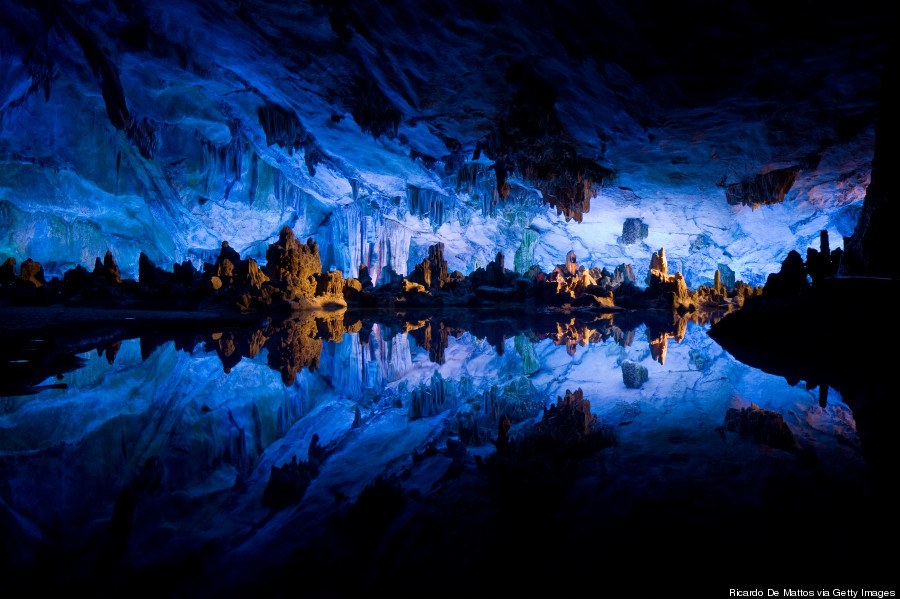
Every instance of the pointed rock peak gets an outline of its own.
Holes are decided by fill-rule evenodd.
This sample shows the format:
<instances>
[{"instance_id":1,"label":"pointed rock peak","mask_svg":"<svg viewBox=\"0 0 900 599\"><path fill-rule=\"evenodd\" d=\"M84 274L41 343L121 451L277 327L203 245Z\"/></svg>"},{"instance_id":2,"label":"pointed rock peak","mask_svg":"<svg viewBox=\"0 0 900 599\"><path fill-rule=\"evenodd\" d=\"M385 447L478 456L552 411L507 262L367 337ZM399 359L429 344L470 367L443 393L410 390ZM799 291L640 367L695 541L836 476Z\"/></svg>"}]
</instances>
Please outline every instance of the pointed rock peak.
<instances>
[{"instance_id":1,"label":"pointed rock peak","mask_svg":"<svg viewBox=\"0 0 900 599\"><path fill-rule=\"evenodd\" d=\"M284 246L285 247L295 239L293 231L289 226L285 225L280 232L279 237L279 245Z\"/></svg>"},{"instance_id":2,"label":"pointed rock peak","mask_svg":"<svg viewBox=\"0 0 900 599\"><path fill-rule=\"evenodd\" d=\"M660 248L660 250L652 255L651 260L650 266L650 270L656 270L663 274L667 274L667 262L664 248Z\"/></svg>"},{"instance_id":3,"label":"pointed rock peak","mask_svg":"<svg viewBox=\"0 0 900 599\"><path fill-rule=\"evenodd\" d=\"M577 259L574 250L570 250L566 256L566 266L567 272L571 275L576 274L577 268Z\"/></svg>"}]
</instances>

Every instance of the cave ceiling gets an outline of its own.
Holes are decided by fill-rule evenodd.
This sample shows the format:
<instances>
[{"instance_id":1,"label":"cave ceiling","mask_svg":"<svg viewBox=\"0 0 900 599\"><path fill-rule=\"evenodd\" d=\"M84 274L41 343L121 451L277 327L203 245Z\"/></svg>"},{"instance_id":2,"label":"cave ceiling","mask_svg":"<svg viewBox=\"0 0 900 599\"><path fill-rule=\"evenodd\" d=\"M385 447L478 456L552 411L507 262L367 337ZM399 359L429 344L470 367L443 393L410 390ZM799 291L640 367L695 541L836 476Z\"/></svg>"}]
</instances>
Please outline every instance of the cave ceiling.
<instances>
[{"instance_id":1,"label":"cave ceiling","mask_svg":"<svg viewBox=\"0 0 900 599\"><path fill-rule=\"evenodd\" d=\"M359 263L380 259L390 243L394 260L414 260L433 240L446 242L451 266L466 271L489 260L498 249L552 268L569 248L598 267L645 260L646 250L664 245L695 285L722 263L749 280L771 271L787 251L809 245L821 229L848 236L869 180L889 14L879 3L747 2L316 2L164 0L159 2L1 0L0 10L0 212L7 225L0 247L7 255L86 264L113 246L127 266L143 248L163 262L199 256L225 238L245 253L258 254L285 224L319 240L325 261L352 274ZM634 240L622 230L626 219L640 219L648 228Z\"/></svg>"}]
</instances>

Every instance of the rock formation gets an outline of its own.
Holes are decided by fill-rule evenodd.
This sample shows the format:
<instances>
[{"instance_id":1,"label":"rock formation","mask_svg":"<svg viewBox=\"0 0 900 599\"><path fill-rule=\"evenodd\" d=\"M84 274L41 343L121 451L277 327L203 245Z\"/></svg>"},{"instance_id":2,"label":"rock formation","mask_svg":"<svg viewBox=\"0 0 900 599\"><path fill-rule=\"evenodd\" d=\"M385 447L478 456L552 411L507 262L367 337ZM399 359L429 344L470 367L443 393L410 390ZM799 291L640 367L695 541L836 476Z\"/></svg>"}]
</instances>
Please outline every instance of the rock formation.
<instances>
[{"instance_id":1,"label":"rock formation","mask_svg":"<svg viewBox=\"0 0 900 599\"><path fill-rule=\"evenodd\" d=\"M620 244L627 245L635 244L648 237L649 233L649 227L639 218L627 218L623 224L622 235L620 238Z\"/></svg>"},{"instance_id":2,"label":"rock formation","mask_svg":"<svg viewBox=\"0 0 900 599\"><path fill-rule=\"evenodd\" d=\"M22 262L18 279L19 281L31 283L36 287L42 287L45 283L43 268L41 264L30 259L30 258Z\"/></svg>"},{"instance_id":3,"label":"rock formation","mask_svg":"<svg viewBox=\"0 0 900 599\"><path fill-rule=\"evenodd\" d=\"M755 442L773 447L790 451L796 451L796 444L793 434L781 415L776 412L762 409L754 403L748 408L741 409L729 408L726 413L724 425L726 430L752 437Z\"/></svg>"},{"instance_id":4,"label":"rock formation","mask_svg":"<svg viewBox=\"0 0 900 599\"><path fill-rule=\"evenodd\" d=\"M630 360L624 360L621 365L623 380L626 387L632 389L639 389L648 379L648 372L646 368L639 364Z\"/></svg>"},{"instance_id":5,"label":"rock formation","mask_svg":"<svg viewBox=\"0 0 900 599\"><path fill-rule=\"evenodd\" d=\"M438 243L431 246L428 251L428 257L414 267L413 271L409 277L409 281L422 285L425 289L441 290L448 280L447 263L443 255L444 243Z\"/></svg>"},{"instance_id":6,"label":"rock formation","mask_svg":"<svg viewBox=\"0 0 900 599\"><path fill-rule=\"evenodd\" d=\"M95 276L102 276L109 284L118 284L122 282L121 275L118 266L115 261L111 251L107 251L101 265L99 257L96 259L94 272Z\"/></svg>"},{"instance_id":7,"label":"rock formation","mask_svg":"<svg viewBox=\"0 0 900 599\"><path fill-rule=\"evenodd\" d=\"M577 271L577 261L576 256L574 250L570 250L566 255L565 267L568 274L574 276Z\"/></svg>"},{"instance_id":8,"label":"rock formation","mask_svg":"<svg viewBox=\"0 0 900 599\"><path fill-rule=\"evenodd\" d=\"M266 252L266 273L272 282L280 285L302 296L311 297L315 295L317 284L313 275L321 273L321 263L316 242L310 238L305 245L300 243L295 239L293 231L289 227L285 226L280 233L278 242L269 246Z\"/></svg>"},{"instance_id":9,"label":"rock formation","mask_svg":"<svg viewBox=\"0 0 900 599\"><path fill-rule=\"evenodd\" d=\"M271 466L270 477L263 495L263 504L271 509L278 510L300 501L314 478L318 475L320 465L325 456L325 450L319 444L319 435L314 433L309 448L307 461L298 461L295 455L291 460L280 467Z\"/></svg>"},{"instance_id":10,"label":"rock formation","mask_svg":"<svg viewBox=\"0 0 900 599\"><path fill-rule=\"evenodd\" d=\"M769 274L764 289L764 295L771 298L797 296L809 287L806 268L802 258L798 252L792 250L784 260L780 272Z\"/></svg>"},{"instance_id":11,"label":"rock formation","mask_svg":"<svg viewBox=\"0 0 900 599\"><path fill-rule=\"evenodd\" d=\"M662 302L664 306L682 310L696 307L689 293L683 276L679 273L672 275L667 274L668 268L664 248L658 251L654 253L651 258L650 270L647 277L647 284L646 295L651 298L655 298Z\"/></svg>"},{"instance_id":12,"label":"rock formation","mask_svg":"<svg viewBox=\"0 0 900 599\"><path fill-rule=\"evenodd\" d=\"M16 277L15 267L16 263L15 258L9 257L0 267L0 285L5 285L12 284Z\"/></svg>"}]
</instances>

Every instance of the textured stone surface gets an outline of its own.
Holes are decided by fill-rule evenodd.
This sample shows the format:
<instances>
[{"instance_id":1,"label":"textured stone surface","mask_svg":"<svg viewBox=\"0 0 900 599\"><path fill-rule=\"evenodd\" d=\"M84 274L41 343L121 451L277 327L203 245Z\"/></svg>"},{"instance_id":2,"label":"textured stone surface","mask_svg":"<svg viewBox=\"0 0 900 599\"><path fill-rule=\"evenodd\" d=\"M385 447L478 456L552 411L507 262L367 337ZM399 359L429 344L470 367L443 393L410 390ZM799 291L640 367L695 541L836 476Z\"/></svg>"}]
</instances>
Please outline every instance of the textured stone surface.
<instances>
[{"instance_id":1,"label":"textured stone surface","mask_svg":"<svg viewBox=\"0 0 900 599\"><path fill-rule=\"evenodd\" d=\"M648 237L649 233L649 227L639 218L627 218L624 223L622 230L621 243L628 245L637 243Z\"/></svg>"},{"instance_id":2,"label":"textured stone surface","mask_svg":"<svg viewBox=\"0 0 900 599\"><path fill-rule=\"evenodd\" d=\"M754 441L780 449L791 450L796 449L796 443L792 432L785 422L781 414L770 410L761 409L757 404L751 404L751 406L743 409L729 408L725 417L725 430L736 432L742 435L752 437Z\"/></svg>"},{"instance_id":3,"label":"textured stone surface","mask_svg":"<svg viewBox=\"0 0 900 599\"><path fill-rule=\"evenodd\" d=\"M266 252L266 274L274 283L279 283L303 296L310 297L316 294L316 282L313 276L321 273L321 264L317 243L310 238L305 245L300 243L295 239L292 229L285 227L280 232L278 242L270 245Z\"/></svg>"},{"instance_id":4,"label":"textured stone surface","mask_svg":"<svg viewBox=\"0 0 900 599\"><path fill-rule=\"evenodd\" d=\"M44 274L42 265L39 263L30 259L26 259L21 265L20 270L19 279L33 284L37 287L41 287L45 282Z\"/></svg>"},{"instance_id":5,"label":"textured stone surface","mask_svg":"<svg viewBox=\"0 0 900 599\"><path fill-rule=\"evenodd\" d=\"M630 360L624 360L621 365L623 382L627 388L634 389L640 388L649 378L647 368L637 363Z\"/></svg>"},{"instance_id":6,"label":"textured stone surface","mask_svg":"<svg viewBox=\"0 0 900 599\"><path fill-rule=\"evenodd\" d=\"M0 6L2 61L0 156L0 212L6 225L0 237L0 257L41 260L50 274L113 251L126 278L133 277L141 250L162 267L210 256L226 238L242 256L260 259L285 224L319 244L323 263L353 277L364 263L376 281L386 265L402 275L437 242L444 242L449 269L469 273L501 251L510 258L525 247L514 267L522 273L532 260L549 272L563 252L574 249L586 267L634 263L643 282L646 263L634 244L617 243L627 219L640 217L649 228L647 243L667 249L692 287L708 282L718 263L725 263L743 280L759 285L792 248L802 254L823 227L837 240L852 233L869 178L889 2L835 7L739 2L710 8L708 4L540 2L481 6L439 0L424 8L413 2L229 2L210 11L207 2L167 0L125 7L110 1L55 3L5 0Z\"/></svg>"}]
</instances>

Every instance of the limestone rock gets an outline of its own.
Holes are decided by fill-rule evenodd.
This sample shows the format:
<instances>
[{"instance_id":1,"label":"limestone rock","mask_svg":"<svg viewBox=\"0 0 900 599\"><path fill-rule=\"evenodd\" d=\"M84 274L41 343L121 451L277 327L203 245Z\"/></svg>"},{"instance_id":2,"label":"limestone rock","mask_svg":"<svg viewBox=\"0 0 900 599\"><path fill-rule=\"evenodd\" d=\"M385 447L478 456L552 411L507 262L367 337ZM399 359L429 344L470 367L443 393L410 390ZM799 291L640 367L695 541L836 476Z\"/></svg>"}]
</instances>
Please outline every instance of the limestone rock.
<instances>
[{"instance_id":1,"label":"limestone rock","mask_svg":"<svg viewBox=\"0 0 900 599\"><path fill-rule=\"evenodd\" d=\"M237 251L230 247L229 243L226 241L222 241L220 252L216 260L215 265L218 270L225 260L229 261L233 266L239 264L241 261L240 255Z\"/></svg>"},{"instance_id":2,"label":"limestone rock","mask_svg":"<svg viewBox=\"0 0 900 599\"><path fill-rule=\"evenodd\" d=\"M251 258L240 261L234 278L234 282L239 285L248 286L254 289L258 290L262 288L263 284L269 281L269 277L266 276L259 267L257 262Z\"/></svg>"},{"instance_id":3,"label":"limestone rock","mask_svg":"<svg viewBox=\"0 0 900 599\"><path fill-rule=\"evenodd\" d=\"M138 280L142 285L153 286L161 284L165 281L174 279L174 275L156 266L143 251L139 257L139 275Z\"/></svg>"},{"instance_id":4,"label":"limestone rock","mask_svg":"<svg viewBox=\"0 0 900 599\"><path fill-rule=\"evenodd\" d=\"M627 283L636 284L636 277L632 265L628 264L621 264L614 269L611 278L612 282L620 284Z\"/></svg>"},{"instance_id":5,"label":"limestone rock","mask_svg":"<svg viewBox=\"0 0 900 599\"><path fill-rule=\"evenodd\" d=\"M649 227L639 218L627 218L624 222L620 242L625 245L633 244L647 238L649 234Z\"/></svg>"},{"instance_id":6,"label":"limestone rock","mask_svg":"<svg viewBox=\"0 0 900 599\"><path fill-rule=\"evenodd\" d=\"M373 288L373 282L369 270L369 266L361 264L358 270L358 281L362 288ZM382 277L384 275L382 270ZM389 266L384 268L390 268Z\"/></svg>"},{"instance_id":7,"label":"limestone rock","mask_svg":"<svg viewBox=\"0 0 900 599\"><path fill-rule=\"evenodd\" d=\"M485 269L486 276L485 279L485 285L496 287L501 287L505 286L507 281L506 279L504 265L504 256L502 252L497 252L495 259L488 264Z\"/></svg>"},{"instance_id":8,"label":"limestone rock","mask_svg":"<svg viewBox=\"0 0 900 599\"><path fill-rule=\"evenodd\" d=\"M114 283L116 284L121 282L121 276L117 265L112 255L111 251L107 251L102 262L99 257L96 258L93 273L95 278L99 277L104 279L109 283Z\"/></svg>"},{"instance_id":9,"label":"limestone rock","mask_svg":"<svg viewBox=\"0 0 900 599\"><path fill-rule=\"evenodd\" d=\"M429 258L426 258L414 267L413 272L409 274L408 281L410 284L417 285L423 288L423 289L431 287L431 266Z\"/></svg>"},{"instance_id":10,"label":"limestone rock","mask_svg":"<svg viewBox=\"0 0 900 599\"><path fill-rule=\"evenodd\" d=\"M307 462L298 461L295 455L290 462L278 467L272 465L269 480L263 495L263 504L267 507L278 510L301 500L306 490L318 472L318 467Z\"/></svg>"},{"instance_id":11,"label":"limestone rock","mask_svg":"<svg viewBox=\"0 0 900 599\"><path fill-rule=\"evenodd\" d=\"M820 250L818 251L812 248L807 248L806 268L814 286L821 284L825 278L836 275L841 263L843 253L840 248L831 251L828 234L826 230L820 232Z\"/></svg>"},{"instance_id":12,"label":"limestone rock","mask_svg":"<svg viewBox=\"0 0 900 599\"><path fill-rule=\"evenodd\" d=\"M755 175L754 177L725 187L726 201L731 205L737 205L741 204L755 208L761 205L777 204L784 201L785 196L792 186L800 170L799 166L793 166L788 168L776 169Z\"/></svg>"},{"instance_id":13,"label":"limestone rock","mask_svg":"<svg viewBox=\"0 0 900 599\"><path fill-rule=\"evenodd\" d=\"M648 379L648 370L643 366L630 360L624 360L621 365L623 380L626 387L632 389L639 389Z\"/></svg>"},{"instance_id":14,"label":"limestone rock","mask_svg":"<svg viewBox=\"0 0 900 599\"><path fill-rule=\"evenodd\" d=\"M303 296L312 297L316 290L316 282L313 275L321 273L321 263L317 243L310 238L305 245L298 242L295 238L293 232L289 227L285 226L280 233L278 242L270 245L266 253L267 264L266 269L270 280L283 286Z\"/></svg>"},{"instance_id":15,"label":"limestone rock","mask_svg":"<svg viewBox=\"0 0 900 599\"><path fill-rule=\"evenodd\" d=\"M667 274L667 262L664 248L660 248L658 252L652 254L650 268L651 271L655 270L662 274Z\"/></svg>"},{"instance_id":16,"label":"limestone rock","mask_svg":"<svg viewBox=\"0 0 900 599\"><path fill-rule=\"evenodd\" d=\"M15 268L16 262L15 258L9 257L0 267L0 285L9 284L13 282L16 277Z\"/></svg>"},{"instance_id":17,"label":"limestone rock","mask_svg":"<svg viewBox=\"0 0 900 599\"><path fill-rule=\"evenodd\" d=\"M218 262L215 272L217 277L228 283L233 281L235 265L227 257Z\"/></svg>"},{"instance_id":18,"label":"limestone rock","mask_svg":"<svg viewBox=\"0 0 900 599\"><path fill-rule=\"evenodd\" d=\"M413 271L408 277L411 282L421 285L427 289L441 289L448 280L447 267L447 263L443 256L444 243L438 243L433 245L429 248L428 257L414 267Z\"/></svg>"},{"instance_id":19,"label":"limestone rock","mask_svg":"<svg viewBox=\"0 0 900 599\"><path fill-rule=\"evenodd\" d=\"M575 275L577 271L577 261L576 256L574 250L570 250L566 256L566 269L569 275Z\"/></svg>"},{"instance_id":20,"label":"limestone rock","mask_svg":"<svg viewBox=\"0 0 900 599\"><path fill-rule=\"evenodd\" d=\"M121 283L121 277L119 268L114 259L112 253L108 250L104 256L103 265L103 276L111 283Z\"/></svg>"},{"instance_id":21,"label":"limestone rock","mask_svg":"<svg viewBox=\"0 0 900 599\"><path fill-rule=\"evenodd\" d=\"M392 285L399 284L403 278L400 274L396 273L393 268L389 266L385 266L382 270L380 279L381 285Z\"/></svg>"},{"instance_id":22,"label":"limestone rock","mask_svg":"<svg viewBox=\"0 0 900 599\"><path fill-rule=\"evenodd\" d=\"M779 272L770 274L767 279L763 294L768 297L786 297L798 295L809 287L806 268L802 258L798 252L791 250L785 259Z\"/></svg>"},{"instance_id":23,"label":"limestone rock","mask_svg":"<svg viewBox=\"0 0 900 599\"><path fill-rule=\"evenodd\" d=\"M21 264L20 271L19 280L30 282L37 287L42 287L45 283L44 272L41 264L28 258Z\"/></svg>"},{"instance_id":24,"label":"limestone rock","mask_svg":"<svg viewBox=\"0 0 900 599\"><path fill-rule=\"evenodd\" d=\"M448 273L448 267L443 255L444 243L437 243L429 248L429 260L431 264L431 278L433 286L442 287L447 279Z\"/></svg>"},{"instance_id":25,"label":"limestone rock","mask_svg":"<svg viewBox=\"0 0 900 599\"><path fill-rule=\"evenodd\" d=\"M92 275L83 265L77 265L76 267L65 272L63 278L63 296L69 298L88 286L89 286L92 280Z\"/></svg>"},{"instance_id":26,"label":"limestone rock","mask_svg":"<svg viewBox=\"0 0 900 599\"><path fill-rule=\"evenodd\" d=\"M403 279L401 283L401 290L405 293L423 293L427 291L424 285L410 281L410 280Z\"/></svg>"},{"instance_id":27,"label":"limestone rock","mask_svg":"<svg viewBox=\"0 0 900 599\"><path fill-rule=\"evenodd\" d=\"M316 291L316 296L336 296L343 297L343 279L341 271L331 271L329 272L316 275L317 284Z\"/></svg>"},{"instance_id":28,"label":"limestone rock","mask_svg":"<svg viewBox=\"0 0 900 599\"><path fill-rule=\"evenodd\" d=\"M188 288L197 280L199 273L192 262L186 260L180 264L176 263L173 266L174 279Z\"/></svg>"},{"instance_id":29,"label":"limestone rock","mask_svg":"<svg viewBox=\"0 0 900 599\"><path fill-rule=\"evenodd\" d=\"M351 278L343 280L342 294L346 301L353 301L358 299L363 289L363 284L359 280ZM371 281L370 286L371 288Z\"/></svg>"},{"instance_id":30,"label":"limestone rock","mask_svg":"<svg viewBox=\"0 0 900 599\"><path fill-rule=\"evenodd\" d=\"M726 413L724 426L726 430L753 437L754 441L776 448L792 451L796 450L796 443L791 431L780 414L776 412L759 408L755 403L748 408L743 409L729 408Z\"/></svg>"}]
</instances>

